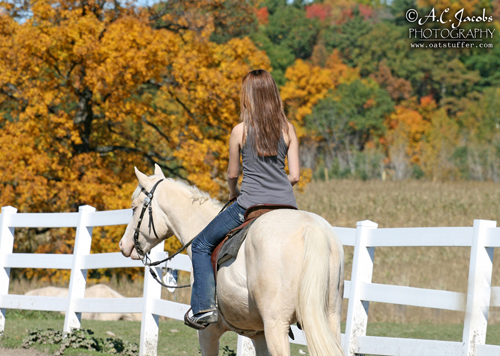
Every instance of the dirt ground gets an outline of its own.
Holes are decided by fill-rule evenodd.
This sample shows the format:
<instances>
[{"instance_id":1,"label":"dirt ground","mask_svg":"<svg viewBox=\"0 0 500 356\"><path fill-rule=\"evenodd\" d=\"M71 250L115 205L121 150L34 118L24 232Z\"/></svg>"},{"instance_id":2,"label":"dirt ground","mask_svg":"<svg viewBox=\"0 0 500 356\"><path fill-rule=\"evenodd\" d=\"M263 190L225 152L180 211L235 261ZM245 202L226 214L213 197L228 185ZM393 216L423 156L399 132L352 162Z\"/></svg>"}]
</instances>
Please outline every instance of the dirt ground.
<instances>
[{"instance_id":1,"label":"dirt ground","mask_svg":"<svg viewBox=\"0 0 500 356\"><path fill-rule=\"evenodd\" d=\"M8 349L0 348L0 355L5 356L47 356L47 354L41 352L36 350L30 349Z\"/></svg>"}]
</instances>

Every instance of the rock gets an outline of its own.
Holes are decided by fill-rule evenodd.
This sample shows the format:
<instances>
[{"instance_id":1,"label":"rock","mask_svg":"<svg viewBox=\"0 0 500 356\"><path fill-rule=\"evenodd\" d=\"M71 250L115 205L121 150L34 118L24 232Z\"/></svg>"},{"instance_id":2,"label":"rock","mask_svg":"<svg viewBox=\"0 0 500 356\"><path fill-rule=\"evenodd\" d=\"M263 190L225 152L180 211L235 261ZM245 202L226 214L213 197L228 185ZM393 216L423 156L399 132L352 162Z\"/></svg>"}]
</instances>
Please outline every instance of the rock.
<instances>
[{"instance_id":1,"label":"rock","mask_svg":"<svg viewBox=\"0 0 500 356\"><path fill-rule=\"evenodd\" d=\"M114 333L110 331L106 331L106 334L111 337L115 337L117 335L115 334Z\"/></svg>"}]
</instances>

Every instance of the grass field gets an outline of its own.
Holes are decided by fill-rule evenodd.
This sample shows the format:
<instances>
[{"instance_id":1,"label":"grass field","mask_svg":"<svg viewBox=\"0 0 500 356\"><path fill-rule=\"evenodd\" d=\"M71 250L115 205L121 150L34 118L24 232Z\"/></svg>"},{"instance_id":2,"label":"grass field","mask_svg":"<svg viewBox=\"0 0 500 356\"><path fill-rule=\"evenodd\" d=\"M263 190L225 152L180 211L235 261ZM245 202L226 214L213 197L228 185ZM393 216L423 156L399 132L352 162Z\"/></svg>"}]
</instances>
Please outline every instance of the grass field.
<instances>
[{"instance_id":1,"label":"grass field","mask_svg":"<svg viewBox=\"0 0 500 356\"><path fill-rule=\"evenodd\" d=\"M450 182L444 183L424 181L369 181L339 180L326 182L315 182L307 186L305 191L296 195L299 208L316 213L322 216L334 226L355 227L357 221L370 220L378 223L380 228L408 227L472 226L474 219L498 220L500 226L500 184L488 182ZM470 248L452 247L436 247L432 248L376 248L375 253L373 282L379 283L462 292L466 292L468 276ZM376 303L370 303L369 320L375 322L458 324L463 322L463 313L459 312ZM350 280L353 247L345 247L346 264L345 269L345 279ZM495 257L492 284L500 287L500 261ZM499 308L491 308L489 323L500 323L500 315ZM345 318L347 301L345 299L343 313Z\"/></svg>"},{"instance_id":2,"label":"grass field","mask_svg":"<svg viewBox=\"0 0 500 356\"><path fill-rule=\"evenodd\" d=\"M299 208L319 214L335 226L355 227L357 221L369 219L385 227L472 226L474 219L486 219L500 221L500 186L494 183L482 182L459 182L437 183L422 181L393 182L340 180L327 182L313 182L301 193L295 192ZM437 248L376 248L373 282L462 292L466 291L470 249L457 247ZM464 313L432 309L375 303L370 303L368 335L449 340L461 341ZM188 355L196 355L198 348L195 332L176 321L162 320L160 324L160 334L159 355L182 355L184 350ZM5 336L0 342L0 347L16 347L20 345L25 330L33 326L62 328L62 319L48 319L32 318L27 321L20 317L9 318L8 314ZM105 337L105 331L111 331L119 337L138 342L140 326L138 322L109 322L83 321L82 327L90 328ZM490 312L487 342L491 344L500 344L500 318L500 308L492 308ZM125 296L142 296L142 283L127 283L115 280L109 285ZM11 293L21 294L30 289L45 286L35 282L15 281L10 286ZM236 350L236 335L228 332L221 342L221 347L227 346L231 349ZM345 247L346 262L345 277L349 281L352 259L352 247ZM494 262L493 285L500 286L500 264L497 257ZM190 289L179 292L176 297L179 302L189 303ZM173 300L173 295L163 290L163 298ZM294 345L294 355L304 348ZM345 320L347 300L344 300L343 316ZM187 275L182 275L183 280L187 280Z\"/></svg>"},{"instance_id":3,"label":"grass field","mask_svg":"<svg viewBox=\"0 0 500 356\"><path fill-rule=\"evenodd\" d=\"M462 333L462 325L453 324L447 325L440 325L424 323L416 324L384 323L369 323L367 335L438 340L461 341ZM36 326L43 329L51 328L62 331L64 320L60 314L45 312L28 312L8 311L7 316L7 325L5 334L0 340L0 348L19 348L27 334L27 330ZM158 348L158 356L198 355L199 350L196 332L185 326L179 321L165 320L160 322L160 334ZM81 328L94 330L96 337L105 338L109 337L108 332L112 332L118 338L139 344L140 322L130 321L99 321L83 320ZM231 356L236 347L236 333L226 333L222 338L220 344L220 356ZM491 325L488 331L487 344L500 345L500 325ZM69 356L98 354L95 352L78 349L68 349L64 354ZM292 356L308 354L306 346L291 344ZM48 354L52 354L59 348L54 345L37 345L35 348ZM108 356L113 354L99 353L99 355ZM346 325L342 323L342 333Z\"/></svg>"}]
</instances>

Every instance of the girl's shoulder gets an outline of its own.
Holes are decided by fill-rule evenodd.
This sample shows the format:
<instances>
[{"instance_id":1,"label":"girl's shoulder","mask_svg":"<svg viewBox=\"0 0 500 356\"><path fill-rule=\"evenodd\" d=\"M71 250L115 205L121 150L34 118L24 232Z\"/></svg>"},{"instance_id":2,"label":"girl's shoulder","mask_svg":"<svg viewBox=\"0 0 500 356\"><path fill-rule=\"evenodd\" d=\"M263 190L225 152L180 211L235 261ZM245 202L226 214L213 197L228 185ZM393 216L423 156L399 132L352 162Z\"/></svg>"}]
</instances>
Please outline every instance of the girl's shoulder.
<instances>
[{"instance_id":1,"label":"girl's shoulder","mask_svg":"<svg viewBox=\"0 0 500 356\"><path fill-rule=\"evenodd\" d=\"M244 128L244 123L242 122L238 124L232 129L231 136L235 138L241 148Z\"/></svg>"},{"instance_id":2,"label":"girl's shoulder","mask_svg":"<svg viewBox=\"0 0 500 356\"><path fill-rule=\"evenodd\" d=\"M239 132L243 132L244 124L245 123L241 122L240 123L236 125L233 129L233 133L234 131Z\"/></svg>"},{"instance_id":3,"label":"girl's shoulder","mask_svg":"<svg viewBox=\"0 0 500 356\"><path fill-rule=\"evenodd\" d=\"M289 146L291 141L296 137L295 129L292 123L291 122L287 122L288 129L288 133L284 131L283 132L284 139L287 146Z\"/></svg>"}]
</instances>

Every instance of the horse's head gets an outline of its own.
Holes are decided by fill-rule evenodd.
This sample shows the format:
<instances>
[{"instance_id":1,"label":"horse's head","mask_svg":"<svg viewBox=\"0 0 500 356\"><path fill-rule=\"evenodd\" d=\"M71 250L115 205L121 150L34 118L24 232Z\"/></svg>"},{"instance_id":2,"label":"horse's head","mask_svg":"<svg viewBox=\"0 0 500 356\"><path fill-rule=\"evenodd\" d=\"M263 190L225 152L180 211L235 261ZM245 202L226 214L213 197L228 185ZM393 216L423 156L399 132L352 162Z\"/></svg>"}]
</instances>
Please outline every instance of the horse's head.
<instances>
[{"instance_id":1,"label":"horse's head","mask_svg":"<svg viewBox=\"0 0 500 356\"><path fill-rule=\"evenodd\" d=\"M160 167L156 164L154 175L149 177L141 172L135 167L135 171L139 184L132 197L132 207L133 215L119 244L122 254L133 259L141 259L141 253L147 253L154 247L163 240L173 235L168 226L168 219L165 213L161 209L160 204L158 203L161 190L161 183L157 184L160 180L166 179ZM155 189L153 196L148 206L148 199L145 192L150 193L155 186ZM142 209L146 205L146 209ZM142 213L142 221L140 218ZM137 229L138 234L135 233ZM136 242L134 235L136 235ZM137 244L139 251L136 247Z\"/></svg>"}]
</instances>

